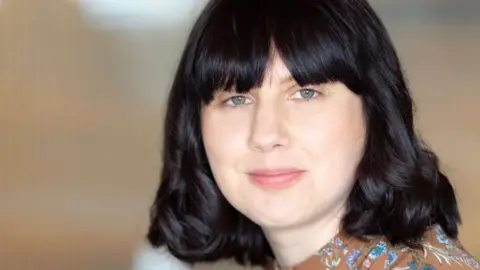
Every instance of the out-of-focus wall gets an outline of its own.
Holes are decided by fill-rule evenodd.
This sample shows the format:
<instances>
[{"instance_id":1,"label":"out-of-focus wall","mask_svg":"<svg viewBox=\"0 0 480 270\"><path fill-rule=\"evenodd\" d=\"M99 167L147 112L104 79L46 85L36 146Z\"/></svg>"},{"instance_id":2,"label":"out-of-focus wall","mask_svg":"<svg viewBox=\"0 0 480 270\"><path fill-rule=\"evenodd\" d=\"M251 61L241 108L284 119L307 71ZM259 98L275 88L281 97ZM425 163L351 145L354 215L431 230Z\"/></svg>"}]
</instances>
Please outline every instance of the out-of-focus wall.
<instances>
[{"instance_id":1,"label":"out-of-focus wall","mask_svg":"<svg viewBox=\"0 0 480 270\"><path fill-rule=\"evenodd\" d=\"M0 264L0 269L12 270L37 269L130 269L133 254L142 241L148 223L148 208L156 189L160 165L161 128L165 97L188 30L196 10L186 2L184 9L172 6L178 12L185 11L189 16L176 16L172 20L144 19L129 14L128 21L122 21L122 16L102 22L99 11L91 13L76 1L57 0L43 1L19 0L0 0ZM475 256L480 256L480 237L476 231L480 224L479 212L480 170L477 164L480 159L480 92L478 88L480 73L480 3L476 0L423 0L410 1L374 0L374 4L390 30L404 64L417 102L419 127L424 137L439 155L446 171L456 186L464 218L461 236L463 243Z\"/></svg>"}]
</instances>

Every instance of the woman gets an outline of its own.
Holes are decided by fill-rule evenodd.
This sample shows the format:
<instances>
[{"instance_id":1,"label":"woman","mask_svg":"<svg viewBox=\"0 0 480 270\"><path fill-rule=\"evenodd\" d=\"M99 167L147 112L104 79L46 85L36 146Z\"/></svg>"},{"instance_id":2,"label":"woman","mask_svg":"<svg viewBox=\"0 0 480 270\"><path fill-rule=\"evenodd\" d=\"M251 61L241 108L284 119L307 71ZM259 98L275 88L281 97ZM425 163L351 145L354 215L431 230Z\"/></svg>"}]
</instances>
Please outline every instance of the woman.
<instances>
[{"instance_id":1,"label":"woman","mask_svg":"<svg viewBox=\"0 0 480 270\"><path fill-rule=\"evenodd\" d=\"M364 268L433 269L479 267L478 263L463 249L457 239L459 214L453 188L446 177L440 172L435 155L427 150L415 134L411 98L394 48L382 23L365 0L211 0L199 18L190 35L171 90L166 119L161 182L151 212L151 222L148 238L152 246L164 246L178 259L191 264L234 257L239 263L282 269L357 269Z\"/></svg>"}]
</instances>

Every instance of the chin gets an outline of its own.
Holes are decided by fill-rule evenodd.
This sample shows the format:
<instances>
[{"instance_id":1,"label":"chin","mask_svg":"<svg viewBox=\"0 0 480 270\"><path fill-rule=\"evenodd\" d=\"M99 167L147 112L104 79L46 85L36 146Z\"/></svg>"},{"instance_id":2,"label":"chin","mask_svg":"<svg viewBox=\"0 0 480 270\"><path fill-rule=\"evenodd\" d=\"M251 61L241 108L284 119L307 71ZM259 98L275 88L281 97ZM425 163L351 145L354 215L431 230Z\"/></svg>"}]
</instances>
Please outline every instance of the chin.
<instances>
[{"instance_id":1,"label":"chin","mask_svg":"<svg viewBox=\"0 0 480 270\"><path fill-rule=\"evenodd\" d=\"M299 206L303 204L300 204L292 202L285 204L278 202L269 202L252 200L250 205L246 207L242 208L237 208L241 213L253 222L259 226L263 228L275 228L288 227L298 223L304 220L303 211L298 211L305 208Z\"/></svg>"},{"instance_id":2,"label":"chin","mask_svg":"<svg viewBox=\"0 0 480 270\"><path fill-rule=\"evenodd\" d=\"M256 215L256 218L251 219L251 220L264 229L268 229L283 228L290 227L301 222L300 218L296 217L292 215L288 215L284 213L279 213L279 215Z\"/></svg>"}]
</instances>

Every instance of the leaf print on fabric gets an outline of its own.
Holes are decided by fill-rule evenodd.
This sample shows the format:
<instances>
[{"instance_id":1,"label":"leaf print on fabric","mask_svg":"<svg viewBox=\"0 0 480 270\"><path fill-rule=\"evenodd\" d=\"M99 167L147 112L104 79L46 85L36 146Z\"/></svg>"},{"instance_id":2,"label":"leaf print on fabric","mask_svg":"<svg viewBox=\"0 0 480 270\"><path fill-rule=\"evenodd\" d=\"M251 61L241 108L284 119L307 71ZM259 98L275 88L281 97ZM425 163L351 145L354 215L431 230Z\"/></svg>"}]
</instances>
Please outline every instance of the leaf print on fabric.
<instances>
[{"instance_id":1,"label":"leaf print on fabric","mask_svg":"<svg viewBox=\"0 0 480 270\"><path fill-rule=\"evenodd\" d=\"M466 264L474 268L480 268L480 265L478 261L474 258L472 257L474 256L467 255L463 260Z\"/></svg>"},{"instance_id":2,"label":"leaf print on fabric","mask_svg":"<svg viewBox=\"0 0 480 270\"><path fill-rule=\"evenodd\" d=\"M452 267L452 263L455 263L459 265L462 265L462 261L464 264L469 264L460 256L455 256L450 253L447 249L444 249L437 247L434 246L429 243L425 243L424 246L432 255L434 255L440 264L441 264L445 263Z\"/></svg>"},{"instance_id":3,"label":"leaf print on fabric","mask_svg":"<svg viewBox=\"0 0 480 270\"><path fill-rule=\"evenodd\" d=\"M376 237L370 236L364 239L360 239L353 237L346 238L336 237L333 238L323 247L316 252L318 267L314 269L323 269L334 270L339 268L353 270L370 269L418 270L453 269L480 270L479 262L463 249L459 241L448 237L440 226L431 226L422 237L418 239L419 248L406 246L405 244L393 244L387 241L386 237L381 235Z\"/></svg>"},{"instance_id":4,"label":"leaf print on fabric","mask_svg":"<svg viewBox=\"0 0 480 270\"><path fill-rule=\"evenodd\" d=\"M334 259L333 258L331 262L328 258L322 256L321 261L326 267L326 269L331 270L335 269L337 267L341 260L341 257L338 257Z\"/></svg>"},{"instance_id":5,"label":"leaf print on fabric","mask_svg":"<svg viewBox=\"0 0 480 270\"><path fill-rule=\"evenodd\" d=\"M473 268L480 268L478 261L469 254L463 250L461 246L459 241L451 240L448 237L440 226L436 226L434 230L438 242L445 245L444 248L439 248L434 246L429 243L425 243L425 247L429 249L437 259L440 263L445 262L450 265L452 261L460 265L465 264Z\"/></svg>"},{"instance_id":6,"label":"leaf print on fabric","mask_svg":"<svg viewBox=\"0 0 480 270\"><path fill-rule=\"evenodd\" d=\"M336 268L339 264L341 261L341 257L339 257L335 258L332 262L332 268Z\"/></svg>"}]
</instances>

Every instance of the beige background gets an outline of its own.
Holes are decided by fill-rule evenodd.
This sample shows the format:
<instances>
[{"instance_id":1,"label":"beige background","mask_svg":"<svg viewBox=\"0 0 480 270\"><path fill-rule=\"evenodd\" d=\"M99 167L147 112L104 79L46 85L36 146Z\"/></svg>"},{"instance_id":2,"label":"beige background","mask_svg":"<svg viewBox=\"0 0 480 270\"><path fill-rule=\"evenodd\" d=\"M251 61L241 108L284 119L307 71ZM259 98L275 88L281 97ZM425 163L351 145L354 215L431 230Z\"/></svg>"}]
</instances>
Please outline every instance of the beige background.
<instances>
[{"instance_id":1,"label":"beige background","mask_svg":"<svg viewBox=\"0 0 480 270\"><path fill-rule=\"evenodd\" d=\"M102 27L88 19L75 1L0 0L0 269L11 270L36 269L130 269L133 252L141 245L147 224L148 208L156 188L160 165L161 123L166 92L188 28L190 13L174 23L158 22L156 27L128 29ZM471 252L480 258L480 237L476 230L480 225L480 165L480 37L480 2L476 0L426 0L376 0L374 4L390 30L404 64L417 102L419 127L424 137L439 155L458 192L464 220L460 238ZM121 17L112 19L120 23Z\"/></svg>"}]
</instances>

